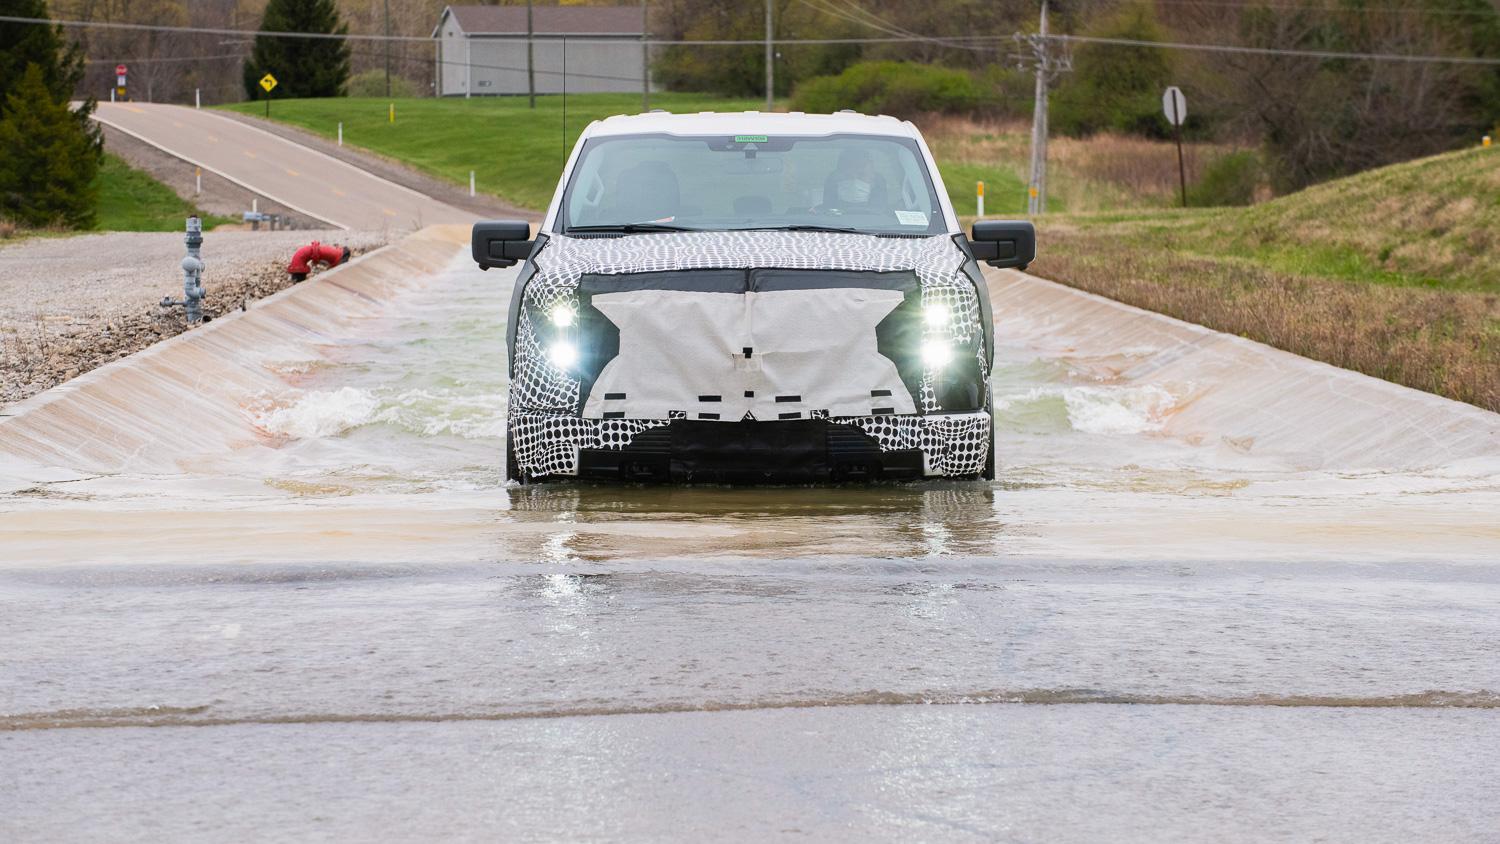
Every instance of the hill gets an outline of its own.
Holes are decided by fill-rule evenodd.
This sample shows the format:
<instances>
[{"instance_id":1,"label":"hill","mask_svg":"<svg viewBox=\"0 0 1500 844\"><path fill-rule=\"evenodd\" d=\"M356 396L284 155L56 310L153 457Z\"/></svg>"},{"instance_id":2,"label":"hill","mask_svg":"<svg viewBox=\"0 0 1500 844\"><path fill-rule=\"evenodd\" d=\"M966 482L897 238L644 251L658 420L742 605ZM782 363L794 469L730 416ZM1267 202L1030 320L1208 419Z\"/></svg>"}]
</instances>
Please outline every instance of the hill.
<instances>
[{"instance_id":1,"label":"hill","mask_svg":"<svg viewBox=\"0 0 1500 844\"><path fill-rule=\"evenodd\" d=\"M332 139L342 121L345 143L392 158L450 182L467 187L470 170L476 173L477 189L519 207L541 211L551 199L566 155L587 123L614 114L639 112L641 100L636 94L586 94L567 97L565 134L563 103L558 96L539 96L533 111L521 97L395 99L396 122L389 121L388 100L380 98L346 98L273 101L271 117ZM1015 171L1025 157L981 162L959 153L975 141L977 128L961 126L928 139L933 142L950 196L959 213L973 213L975 181L986 181L988 208L1024 209L1026 202L1025 184ZM652 106L678 112L755 110L764 107L760 100L726 99L703 94L653 93ZM222 107L255 117L263 114L263 103L240 103Z\"/></svg>"},{"instance_id":2,"label":"hill","mask_svg":"<svg viewBox=\"0 0 1500 844\"><path fill-rule=\"evenodd\" d=\"M1500 149L1467 150L1394 165L1322 184L1251 208L1052 216L1042 222L1038 275L1382 378L1500 411Z\"/></svg>"}]
</instances>

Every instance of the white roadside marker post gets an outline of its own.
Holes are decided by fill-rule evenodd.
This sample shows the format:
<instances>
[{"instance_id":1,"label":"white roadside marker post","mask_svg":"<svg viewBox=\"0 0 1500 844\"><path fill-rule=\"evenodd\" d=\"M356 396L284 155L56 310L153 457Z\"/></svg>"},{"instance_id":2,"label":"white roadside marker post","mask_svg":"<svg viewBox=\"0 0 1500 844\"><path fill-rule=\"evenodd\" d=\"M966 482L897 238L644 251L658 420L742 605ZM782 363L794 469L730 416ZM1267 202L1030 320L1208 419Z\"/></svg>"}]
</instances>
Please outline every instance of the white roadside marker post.
<instances>
[{"instance_id":1,"label":"white roadside marker post","mask_svg":"<svg viewBox=\"0 0 1500 844\"><path fill-rule=\"evenodd\" d=\"M343 126L341 121L339 121L337 129L337 145L342 148L343 142Z\"/></svg>"},{"instance_id":2,"label":"white roadside marker post","mask_svg":"<svg viewBox=\"0 0 1500 844\"><path fill-rule=\"evenodd\" d=\"M195 109L201 109L201 89L195 88Z\"/></svg>"},{"instance_id":3,"label":"white roadside marker post","mask_svg":"<svg viewBox=\"0 0 1500 844\"><path fill-rule=\"evenodd\" d=\"M985 193L983 181L977 181L977 203L976 216L982 218L985 214L984 205Z\"/></svg>"},{"instance_id":4,"label":"white roadside marker post","mask_svg":"<svg viewBox=\"0 0 1500 844\"><path fill-rule=\"evenodd\" d=\"M471 170L469 176L469 195L472 199L476 195L475 172Z\"/></svg>"},{"instance_id":5,"label":"white roadside marker post","mask_svg":"<svg viewBox=\"0 0 1500 844\"><path fill-rule=\"evenodd\" d=\"M195 167L195 195L201 194L201 178L202 172L201 167Z\"/></svg>"}]
</instances>

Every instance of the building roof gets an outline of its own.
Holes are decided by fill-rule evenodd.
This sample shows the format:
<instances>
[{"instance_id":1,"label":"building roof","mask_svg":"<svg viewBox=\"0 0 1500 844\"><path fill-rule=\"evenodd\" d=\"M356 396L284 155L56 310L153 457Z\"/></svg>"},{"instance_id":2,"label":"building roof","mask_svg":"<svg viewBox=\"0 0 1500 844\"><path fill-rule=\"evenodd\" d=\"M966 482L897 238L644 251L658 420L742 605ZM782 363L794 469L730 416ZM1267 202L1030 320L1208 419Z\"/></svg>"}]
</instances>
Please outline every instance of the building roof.
<instances>
[{"instance_id":1,"label":"building roof","mask_svg":"<svg viewBox=\"0 0 1500 844\"><path fill-rule=\"evenodd\" d=\"M849 112L830 114L750 112L704 112L685 114L654 112L632 115L615 115L594 123L587 128L585 134L594 136L660 132L681 135L756 134L814 136L841 133L851 133L918 138L919 134L911 123L887 116L872 116Z\"/></svg>"},{"instance_id":2,"label":"building roof","mask_svg":"<svg viewBox=\"0 0 1500 844\"><path fill-rule=\"evenodd\" d=\"M639 6L538 6L533 8L533 32L538 35L587 35L640 37L644 31L643 9ZM469 35L525 35L527 30L527 10L525 6L455 6L446 7L433 36L439 34L447 17L451 15L462 31Z\"/></svg>"}]
</instances>

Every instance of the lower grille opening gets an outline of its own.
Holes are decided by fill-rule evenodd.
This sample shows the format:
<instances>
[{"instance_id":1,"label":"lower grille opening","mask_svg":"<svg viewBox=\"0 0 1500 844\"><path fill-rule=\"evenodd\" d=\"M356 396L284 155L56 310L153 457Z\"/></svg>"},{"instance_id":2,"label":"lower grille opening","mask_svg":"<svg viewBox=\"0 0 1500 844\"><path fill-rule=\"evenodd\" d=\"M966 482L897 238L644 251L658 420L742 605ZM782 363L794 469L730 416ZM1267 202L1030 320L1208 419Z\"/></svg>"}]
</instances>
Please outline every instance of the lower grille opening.
<instances>
[{"instance_id":1,"label":"lower grille opening","mask_svg":"<svg viewBox=\"0 0 1500 844\"><path fill-rule=\"evenodd\" d=\"M624 449L584 449L580 451L579 477L627 482L715 483L738 484L849 482L914 479L923 476L923 460L919 450L881 452L877 442L855 426L818 420L720 423L678 419L669 426L642 432Z\"/></svg>"}]
</instances>

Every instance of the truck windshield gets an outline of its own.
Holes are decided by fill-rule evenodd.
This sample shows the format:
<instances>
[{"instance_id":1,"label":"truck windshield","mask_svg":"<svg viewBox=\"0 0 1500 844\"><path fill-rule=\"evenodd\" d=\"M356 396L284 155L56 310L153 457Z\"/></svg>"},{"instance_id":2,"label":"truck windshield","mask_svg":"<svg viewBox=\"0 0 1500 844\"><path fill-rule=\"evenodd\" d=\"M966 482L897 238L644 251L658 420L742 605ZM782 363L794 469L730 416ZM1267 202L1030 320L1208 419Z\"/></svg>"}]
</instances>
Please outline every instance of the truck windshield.
<instances>
[{"instance_id":1,"label":"truck windshield","mask_svg":"<svg viewBox=\"0 0 1500 844\"><path fill-rule=\"evenodd\" d=\"M848 231L916 236L943 233L946 229L934 186L917 144L912 139L852 134L809 137L746 135L701 137L642 134L591 138L582 149L564 194L561 227L567 232L601 231L744 230L768 229Z\"/></svg>"}]
</instances>

